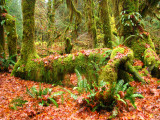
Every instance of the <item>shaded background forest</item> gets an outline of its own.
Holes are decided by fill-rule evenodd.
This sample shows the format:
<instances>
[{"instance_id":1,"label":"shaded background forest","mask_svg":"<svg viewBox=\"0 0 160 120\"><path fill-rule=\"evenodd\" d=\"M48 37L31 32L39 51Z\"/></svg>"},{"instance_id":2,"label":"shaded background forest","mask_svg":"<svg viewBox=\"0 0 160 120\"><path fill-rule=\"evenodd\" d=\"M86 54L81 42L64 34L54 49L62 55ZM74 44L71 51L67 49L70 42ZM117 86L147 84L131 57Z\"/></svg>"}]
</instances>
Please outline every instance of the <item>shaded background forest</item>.
<instances>
[{"instance_id":1,"label":"shaded background forest","mask_svg":"<svg viewBox=\"0 0 160 120\"><path fill-rule=\"evenodd\" d=\"M88 30L87 26L88 22L86 16L85 2L84 2L80 0L75 0L74 2L76 9L80 11L82 15L82 22L79 26L77 36L75 34L75 30L76 18L74 15L72 21L70 21L70 11L67 7L66 1L56 0L53 2L55 2L54 6L50 3L48 3L53 1L41 0L37 0L36 4L35 13L35 34L37 50L38 54L43 57L57 52L63 55L65 47L64 44L64 40L65 36L70 38L73 45L74 46L72 51L78 51L78 50L91 48L93 47L92 40L88 32ZM15 16L16 20L16 25L18 37L18 50L20 51L21 44L23 31L22 19L21 0L6 0L6 6L8 6L7 11L13 16ZM160 21L155 18L148 16L142 20L142 21L145 26L145 29L149 32L154 43L155 43L156 51L159 55L160 51L160 39L159 35L160 31ZM103 44L103 40L104 36L103 31L103 27L100 18L100 16L99 1L95 0L93 6L94 20L96 24L98 48L104 47ZM115 24L113 16L113 5L112 1L108 0L110 17L111 22L112 32L113 33L116 32ZM51 21L49 17L53 12L54 16L54 21ZM117 40L116 39L112 33L112 37L113 41ZM50 13L49 12L54 9L55 10ZM52 25L54 27L49 27ZM51 35L49 34L52 33Z\"/></svg>"}]
</instances>

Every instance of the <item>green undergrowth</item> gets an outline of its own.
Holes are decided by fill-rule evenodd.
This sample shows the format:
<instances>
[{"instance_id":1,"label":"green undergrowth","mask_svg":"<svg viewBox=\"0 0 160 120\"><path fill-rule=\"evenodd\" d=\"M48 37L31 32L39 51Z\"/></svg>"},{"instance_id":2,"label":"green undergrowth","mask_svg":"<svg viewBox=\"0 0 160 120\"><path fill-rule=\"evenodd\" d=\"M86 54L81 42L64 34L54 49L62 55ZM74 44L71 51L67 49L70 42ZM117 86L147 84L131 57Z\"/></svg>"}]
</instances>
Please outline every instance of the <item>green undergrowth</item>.
<instances>
[{"instance_id":1,"label":"green undergrowth","mask_svg":"<svg viewBox=\"0 0 160 120\"><path fill-rule=\"evenodd\" d=\"M41 86L41 83L39 86L39 89L38 89L34 86L29 89L28 88L27 86L26 90L27 88L27 94L34 98L35 98L39 101L39 105L46 106L50 106L48 105L52 103L57 107L59 106L57 102L56 101L57 96L62 96L61 98L63 102L63 93L64 93L63 91L55 92L51 94L52 90L51 88L47 88L43 89Z\"/></svg>"},{"instance_id":2,"label":"green undergrowth","mask_svg":"<svg viewBox=\"0 0 160 120\"><path fill-rule=\"evenodd\" d=\"M136 94L135 92L136 92L135 88L130 86L129 83L125 83L124 80L118 80L118 82L113 82L113 84L108 87L108 84L110 83L102 81L98 84L95 81L90 87L89 81L86 79L84 77L84 80L78 70L75 70L77 75L78 81L77 86L72 89L77 89L79 94L73 94L70 90L63 88L66 92L70 93L71 97L76 100L78 104L82 107L82 106L89 107L91 111L99 111L103 109L108 110L106 111L111 111L114 113L109 117L111 118L115 117L118 113L118 109L120 109L119 103L124 105L127 109L128 105L128 103L127 101L128 99L135 109L137 108L135 104L135 98L142 98L144 97L140 94Z\"/></svg>"}]
</instances>

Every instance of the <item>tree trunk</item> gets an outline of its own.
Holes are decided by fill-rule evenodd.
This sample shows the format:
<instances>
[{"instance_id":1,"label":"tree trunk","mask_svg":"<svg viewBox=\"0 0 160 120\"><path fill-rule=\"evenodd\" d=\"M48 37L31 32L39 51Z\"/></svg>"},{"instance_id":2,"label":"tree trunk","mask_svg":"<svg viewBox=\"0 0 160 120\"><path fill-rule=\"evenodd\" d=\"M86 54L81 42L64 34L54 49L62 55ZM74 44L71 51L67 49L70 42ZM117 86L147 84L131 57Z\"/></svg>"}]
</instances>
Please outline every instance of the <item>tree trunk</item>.
<instances>
[{"instance_id":1,"label":"tree trunk","mask_svg":"<svg viewBox=\"0 0 160 120\"><path fill-rule=\"evenodd\" d=\"M22 78L23 78L27 79L29 75L28 76L28 71L29 71L33 74L30 76L35 77L34 72L37 70L36 67L35 63L31 60L37 58L38 58L38 56L36 52L34 41L35 35L35 25L34 16L35 4L36 0L22 0L22 5L23 23L23 37L22 42L21 57L19 61L18 61L14 67L13 72L12 70L12 75L19 76Z\"/></svg>"},{"instance_id":2,"label":"tree trunk","mask_svg":"<svg viewBox=\"0 0 160 120\"><path fill-rule=\"evenodd\" d=\"M6 14L5 19L6 23L5 21L5 27L7 34L8 47L9 51L9 56L13 58L11 59L16 62L17 60L17 56L14 55L17 55L17 42L18 36L16 30L16 25L15 20L16 22L15 18L8 14Z\"/></svg>"},{"instance_id":3,"label":"tree trunk","mask_svg":"<svg viewBox=\"0 0 160 120\"><path fill-rule=\"evenodd\" d=\"M0 24L0 56L1 58L1 54L5 51L5 44L4 33L4 29L3 25ZM1 19L0 21L1 23Z\"/></svg>"},{"instance_id":4,"label":"tree trunk","mask_svg":"<svg viewBox=\"0 0 160 120\"><path fill-rule=\"evenodd\" d=\"M8 44L9 54L9 58L10 56L15 63L17 61L17 57L15 56L17 53L17 41L18 37L17 39L16 27L15 22L15 18L14 18L9 14L7 12L5 8L4 9L5 1L3 0L0 2L0 4L2 7L0 9L1 9L0 14L0 23L3 23L3 25L0 25L0 34L1 38L0 39L1 43L0 50L1 53L1 49L4 53L5 51L5 47L4 32L4 28L6 29L7 35ZM2 22L3 21L5 22Z\"/></svg>"},{"instance_id":5,"label":"tree trunk","mask_svg":"<svg viewBox=\"0 0 160 120\"><path fill-rule=\"evenodd\" d=\"M93 8L94 10L93 0L86 0L87 4L87 10L88 20L87 18L88 22L87 20L88 26L87 24L88 28L88 33L90 34L91 38L93 41L93 48L96 48L97 46L97 36L96 23L95 22Z\"/></svg>"},{"instance_id":6,"label":"tree trunk","mask_svg":"<svg viewBox=\"0 0 160 120\"><path fill-rule=\"evenodd\" d=\"M111 43L112 39L111 30L110 20L108 6L108 0L101 0L99 3L99 5L101 14L100 18L101 16L101 19L103 27L104 39L104 43L105 47L112 48L112 41Z\"/></svg>"}]
</instances>

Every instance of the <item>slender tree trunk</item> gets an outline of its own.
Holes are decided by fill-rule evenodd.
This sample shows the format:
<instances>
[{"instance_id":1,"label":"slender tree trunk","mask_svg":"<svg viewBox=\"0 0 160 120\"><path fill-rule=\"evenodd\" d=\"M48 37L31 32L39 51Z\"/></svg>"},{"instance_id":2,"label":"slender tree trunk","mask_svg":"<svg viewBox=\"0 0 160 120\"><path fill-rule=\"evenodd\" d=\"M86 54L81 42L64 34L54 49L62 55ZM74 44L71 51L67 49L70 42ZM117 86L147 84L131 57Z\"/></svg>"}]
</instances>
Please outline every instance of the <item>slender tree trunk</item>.
<instances>
[{"instance_id":1,"label":"slender tree trunk","mask_svg":"<svg viewBox=\"0 0 160 120\"><path fill-rule=\"evenodd\" d=\"M100 15L103 27L104 39L104 43L105 47L112 48L112 42L111 44L112 39L111 30L110 20L108 6L108 0L101 0L99 4L101 16Z\"/></svg>"},{"instance_id":2,"label":"slender tree trunk","mask_svg":"<svg viewBox=\"0 0 160 120\"><path fill-rule=\"evenodd\" d=\"M8 44L9 54L10 58L12 55L12 61L13 59L16 63L17 60L17 57L15 56L17 53L17 42L18 36L16 30L16 25L15 20L16 22L15 18L8 14L6 14L5 19L6 23L5 21L5 28L7 32L7 38Z\"/></svg>"},{"instance_id":3,"label":"slender tree trunk","mask_svg":"<svg viewBox=\"0 0 160 120\"><path fill-rule=\"evenodd\" d=\"M2 18L3 8L0 8L0 57L1 57L1 53L3 53L5 49L5 45L4 32L4 27L1 23L2 23L2 20L1 16ZM0 3L0 4L2 7L5 3L5 1L3 0L1 0Z\"/></svg>"},{"instance_id":4,"label":"slender tree trunk","mask_svg":"<svg viewBox=\"0 0 160 120\"><path fill-rule=\"evenodd\" d=\"M1 58L1 53L5 51L5 44L4 33L4 29L3 25L0 24L0 56ZM0 20L0 22L1 22L1 21Z\"/></svg>"},{"instance_id":5,"label":"slender tree trunk","mask_svg":"<svg viewBox=\"0 0 160 120\"><path fill-rule=\"evenodd\" d=\"M0 39L2 47L0 47L1 50L2 48L4 53L5 49L4 51L5 47L4 32L4 27L7 33L8 47L9 51L9 55L10 57L12 56L12 60L16 62L17 61L17 57L16 56L13 57L14 54L15 56L17 54L17 35L16 31L15 18L13 17L9 14L7 12L3 6L5 5L5 0L2 0L0 3L0 4L2 7L0 9L1 9L0 12L0 24L3 20L4 21L3 24L5 25L0 25Z\"/></svg>"},{"instance_id":6,"label":"slender tree trunk","mask_svg":"<svg viewBox=\"0 0 160 120\"><path fill-rule=\"evenodd\" d=\"M117 30L117 34L120 35L120 29L121 25L120 16L120 10L121 2L118 0L113 0L113 10L114 14L115 24Z\"/></svg>"},{"instance_id":7,"label":"slender tree trunk","mask_svg":"<svg viewBox=\"0 0 160 120\"><path fill-rule=\"evenodd\" d=\"M93 8L94 10L93 6L94 8L93 1L94 0L87 0L87 7L88 21L88 33L90 34L91 38L93 41L93 47L96 48L97 44L97 38L96 25L94 17L94 15Z\"/></svg>"}]
</instances>

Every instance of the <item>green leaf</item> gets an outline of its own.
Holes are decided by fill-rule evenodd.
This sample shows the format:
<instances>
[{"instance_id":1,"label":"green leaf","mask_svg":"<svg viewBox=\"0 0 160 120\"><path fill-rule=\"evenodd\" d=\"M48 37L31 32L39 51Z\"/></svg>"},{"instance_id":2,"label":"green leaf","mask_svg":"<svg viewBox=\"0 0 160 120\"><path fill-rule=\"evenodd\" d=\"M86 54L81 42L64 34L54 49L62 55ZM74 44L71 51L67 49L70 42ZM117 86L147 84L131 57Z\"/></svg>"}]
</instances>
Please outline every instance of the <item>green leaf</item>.
<instances>
[{"instance_id":1,"label":"green leaf","mask_svg":"<svg viewBox=\"0 0 160 120\"><path fill-rule=\"evenodd\" d=\"M47 98L54 103L57 108L58 108L59 105L58 104L53 98Z\"/></svg>"},{"instance_id":2,"label":"green leaf","mask_svg":"<svg viewBox=\"0 0 160 120\"><path fill-rule=\"evenodd\" d=\"M140 94L132 94L131 97L134 98L138 97L139 98L143 98L145 97Z\"/></svg>"},{"instance_id":3,"label":"green leaf","mask_svg":"<svg viewBox=\"0 0 160 120\"><path fill-rule=\"evenodd\" d=\"M31 93L27 86L26 85L27 93L28 94L32 97L35 98L35 95Z\"/></svg>"},{"instance_id":4,"label":"green leaf","mask_svg":"<svg viewBox=\"0 0 160 120\"><path fill-rule=\"evenodd\" d=\"M115 95L119 98L116 99L122 102L126 105L127 103L125 100L121 99L119 94Z\"/></svg>"},{"instance_id":5,"label":"green leaf","mask_svg":"<svg viewBox=\"0 0 160 120\"><path fill-rule=\"evenodd\" d=\"M1 23L1 25L4 25L5 21L6 20L2 20Z\"/></svg>"},{"instance_id":6,"label":"green leaf","mask_svg":"<svg viewBox=\"0 0 160 120\"><path fill-rule=\"evenodd\" d=\"M58 96L64 94L64 92L62 91L58 91L60 92L55 92L50 96L53 97Z\"/></svg>"},{"instance_id":7,"label":"green leaf","mask_svg":"<svg viewBox=\"0 0 160 120\"><path fill-rule=\"evenodd\" d=\"M97 111L95 110L100 106L99 105L95 106L92 110L92 112L93 112Z\"/></svg>"},{"instance_id":8,"label":"green leaf","mask_svg":"<svg viewBox=\"0 0 160 120\"><path fill-rule=\"evenodd\" d=\"M116 85L114 93L116 95L120 90L121 92L122 87L124 83L124 80L120 80Z\"/></svg>"},{"instance_id":9,"label":"green leaf","mask_svg":"<svg viewBox=\"0 0 160 120\"><path fill-rule=\"evenodd\" d=\"M127 88L127 86L130 84L127 83L123 85L122 91L124 92Z\"/></svg>"}]
</instances>

